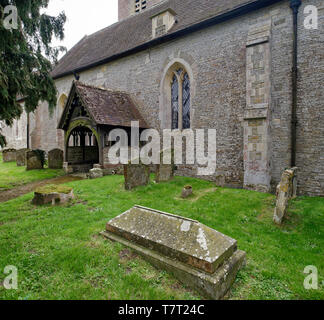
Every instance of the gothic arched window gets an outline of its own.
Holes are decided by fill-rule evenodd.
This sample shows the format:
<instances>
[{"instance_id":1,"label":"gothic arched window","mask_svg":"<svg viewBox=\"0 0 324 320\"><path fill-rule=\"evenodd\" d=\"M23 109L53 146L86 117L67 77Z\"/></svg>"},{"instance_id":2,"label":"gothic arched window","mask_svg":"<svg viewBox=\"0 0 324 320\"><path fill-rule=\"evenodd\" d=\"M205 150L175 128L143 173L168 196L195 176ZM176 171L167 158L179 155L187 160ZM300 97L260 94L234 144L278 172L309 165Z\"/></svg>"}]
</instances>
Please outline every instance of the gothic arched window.
<instances>
[{"instance_id":1,"label":"gothic arched window","mask_svg":"<svg viewBox=\"0 0 324 320\"><path fill-rule=\"evenodd\" d=\"M190 81L188 73L181 68L176 70L173 74L171 85L171 114L172 120L171 118L172 129L190 129L190 97L191 99L190 90Z\"/></svg>"},{"instance_id":2,"label":"gothic arched window","mask_svg":"<svg viewBox=\"0 0 324 320\"><path fill-rule=\"evenodd\" d=\"M172 129L178 129L179 127L179 84L178 79L176 75L174 75L172 80L171 89L171 99L172 105L171 107L172 111Z\"/></svg>"}]
</instances>

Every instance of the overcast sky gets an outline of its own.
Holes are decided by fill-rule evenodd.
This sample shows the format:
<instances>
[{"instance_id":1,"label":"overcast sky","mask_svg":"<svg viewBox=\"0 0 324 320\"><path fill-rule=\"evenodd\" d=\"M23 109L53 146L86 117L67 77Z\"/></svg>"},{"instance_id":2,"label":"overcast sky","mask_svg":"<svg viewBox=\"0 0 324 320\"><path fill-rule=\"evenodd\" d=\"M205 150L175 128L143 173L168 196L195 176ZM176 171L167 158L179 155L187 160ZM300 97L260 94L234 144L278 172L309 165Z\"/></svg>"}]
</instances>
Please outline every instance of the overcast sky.
<instances>
[{"instance_id":1,"label":"overcast sky","mask_svg":"<svg viewBox=\"0 0 324 320\"><path fill-rule=\"evenodd\" d=\"M89 0L91 1L83 0L50 0L49 6L46 12L50 15L56 15L62 11L64 11L67 17L67 21L65 25L65 38L63 42L55 41L52 45L62 45L70 49L80 40L86 35L89 35L118 21L118 0Z\"/></svg>"}]
</instances>

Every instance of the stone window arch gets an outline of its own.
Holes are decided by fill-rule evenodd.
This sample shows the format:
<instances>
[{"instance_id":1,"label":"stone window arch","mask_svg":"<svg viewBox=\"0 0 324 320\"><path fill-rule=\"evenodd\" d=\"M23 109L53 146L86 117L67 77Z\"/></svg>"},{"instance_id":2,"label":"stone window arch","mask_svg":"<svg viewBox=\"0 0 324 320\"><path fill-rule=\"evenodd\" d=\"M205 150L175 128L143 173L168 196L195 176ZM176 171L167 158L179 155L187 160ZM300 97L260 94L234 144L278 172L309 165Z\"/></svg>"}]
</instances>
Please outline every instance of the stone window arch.
<instances>
[{"instance_id":1,"label":"stone window arch","mask_svg":"<svg viewBox=\"0 0 324 320\"><path fill-rule=\"evenodd\" d=\"M160 111L161 129L178 129L182 130L192 128L192 89L193 77L192 72L188 64L178 61L170 65L168 65L163 77L161 89L160 106Z\"/></svg>"}]
</instances>

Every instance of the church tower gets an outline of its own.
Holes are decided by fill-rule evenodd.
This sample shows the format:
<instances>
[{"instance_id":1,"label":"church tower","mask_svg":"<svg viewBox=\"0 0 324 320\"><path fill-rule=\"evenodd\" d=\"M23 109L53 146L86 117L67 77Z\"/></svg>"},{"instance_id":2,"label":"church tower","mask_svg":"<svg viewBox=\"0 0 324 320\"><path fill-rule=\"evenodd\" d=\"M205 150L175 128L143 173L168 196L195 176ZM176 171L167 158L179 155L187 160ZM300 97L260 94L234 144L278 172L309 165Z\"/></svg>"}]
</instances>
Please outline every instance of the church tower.
<instances>
[{"instance_id":1,"label":"church tower","mask_svg":"<svg viewBox=\"0 0 324 320\"><path fill-rule=\"evenodd\" d=\"M135 14L139 14L143 11L165 0L118 0L118 7L119 21L120 21L130 16Z\"/></svg>"}]
</instances>

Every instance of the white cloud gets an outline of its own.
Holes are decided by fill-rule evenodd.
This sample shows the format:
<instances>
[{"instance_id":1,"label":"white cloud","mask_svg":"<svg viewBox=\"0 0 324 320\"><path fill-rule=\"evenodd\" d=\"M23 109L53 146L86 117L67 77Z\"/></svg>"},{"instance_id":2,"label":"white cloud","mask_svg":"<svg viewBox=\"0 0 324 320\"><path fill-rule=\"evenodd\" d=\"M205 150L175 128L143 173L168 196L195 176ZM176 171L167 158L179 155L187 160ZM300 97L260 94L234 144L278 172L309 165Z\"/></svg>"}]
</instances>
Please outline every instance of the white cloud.
<instances>
[{"instance_id":1,"label":"white cloud","mask_svg":"<svg viewBox=\"0 0 324 320\"><path fill-rule=\"evenodd\" d=\"M50 15L57 15L61 12L64 11L67 17L67 21L65 25L65 38L62 42L55 40L52 44L56 46L60 45L65 46L69 50L86 35L89 35L118 21L118 0L93 0L89 1L83 0L51 0L48 9L45 11Z\"/></svg>"}]
</instances>

